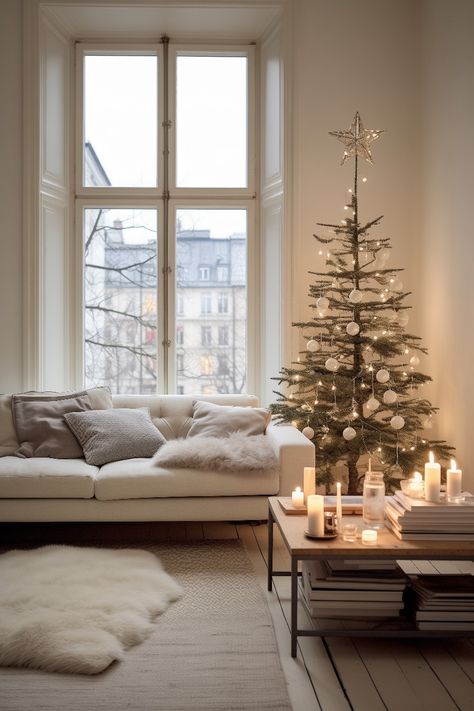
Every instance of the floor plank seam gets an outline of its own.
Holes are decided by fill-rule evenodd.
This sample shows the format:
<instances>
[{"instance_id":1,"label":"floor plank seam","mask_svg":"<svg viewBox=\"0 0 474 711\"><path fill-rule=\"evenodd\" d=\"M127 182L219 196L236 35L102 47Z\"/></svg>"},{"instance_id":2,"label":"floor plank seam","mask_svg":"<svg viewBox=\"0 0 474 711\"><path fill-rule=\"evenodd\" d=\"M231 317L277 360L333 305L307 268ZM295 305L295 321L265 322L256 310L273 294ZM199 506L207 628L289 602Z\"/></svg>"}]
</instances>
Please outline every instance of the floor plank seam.
<instances>
[{"instance_id":1,"label":"floor plank seam","mask_svg":"<svg viewBox=\"0 0 474 711\"><path fill-rule=\"evenodd\" d=\"M424 653L422 648L418 644L417 646L418 652L423 658L431 670L433 674L444 688L446 692L453 702L457 709L462 711L462 707L460 707L451 693L429 660Z\"/></svg>"}]
</instances>

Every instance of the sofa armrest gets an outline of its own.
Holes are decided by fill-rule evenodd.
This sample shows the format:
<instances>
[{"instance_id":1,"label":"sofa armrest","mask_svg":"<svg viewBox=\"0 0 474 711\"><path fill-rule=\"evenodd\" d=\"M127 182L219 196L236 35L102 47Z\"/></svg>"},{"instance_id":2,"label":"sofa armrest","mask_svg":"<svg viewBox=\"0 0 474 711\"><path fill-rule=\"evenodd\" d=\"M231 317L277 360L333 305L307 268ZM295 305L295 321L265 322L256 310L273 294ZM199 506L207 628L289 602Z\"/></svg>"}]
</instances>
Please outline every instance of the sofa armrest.
<instances>
[{"instance_id":1,"label":"sofa armrest","mask_svg":"<svg viewBox=\"0 0 474 711\"><path fill-rule=\"evenodd\" d=\"M297 486L303 486L303 467L315 467L315 446L298 429L290 425L277 424L271 421L266 430L266 434L269 438L279 462L280 472L280 481L279 494L283 496L290 496L293 489Z\"/></svg>"}]
</instances>

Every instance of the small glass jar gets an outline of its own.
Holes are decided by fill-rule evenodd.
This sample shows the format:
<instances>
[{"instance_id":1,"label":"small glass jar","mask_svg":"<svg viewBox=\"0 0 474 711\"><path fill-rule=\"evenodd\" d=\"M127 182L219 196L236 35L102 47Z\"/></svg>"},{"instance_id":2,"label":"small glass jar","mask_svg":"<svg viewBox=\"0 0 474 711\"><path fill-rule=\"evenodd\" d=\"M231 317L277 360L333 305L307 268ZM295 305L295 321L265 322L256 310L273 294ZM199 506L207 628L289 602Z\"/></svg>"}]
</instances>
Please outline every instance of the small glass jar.
<instances>
[{"instance_id":1,"label":"small glass jar","mask_svg":"<svg viewBox=\"0 0 474 711\"><path fill-rule=\"evenodd\" d=\"M364 479L363 492L363 521L365 526L376 529L383 528L384 524L385 494L385 489L384 476L382 472L374 472L368 471Z\"/></svg>"}]
</instances>

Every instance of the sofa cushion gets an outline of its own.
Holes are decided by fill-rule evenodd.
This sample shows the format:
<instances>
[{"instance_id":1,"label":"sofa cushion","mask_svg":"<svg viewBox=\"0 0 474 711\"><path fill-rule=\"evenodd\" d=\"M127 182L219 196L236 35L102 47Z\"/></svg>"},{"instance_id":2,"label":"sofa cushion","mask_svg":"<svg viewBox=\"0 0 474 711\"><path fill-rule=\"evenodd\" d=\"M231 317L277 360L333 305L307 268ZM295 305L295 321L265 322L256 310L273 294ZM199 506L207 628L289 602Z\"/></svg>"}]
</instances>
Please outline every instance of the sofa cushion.
<instances>
[{"instance_id":1,"label":"sofa cushion","mask_svg":"<svg viewBox=\"0 0 474 711\"><path fill-rule=\"evenodd\" d=\"M250 436L263 434L271 418L269 411L263 408L258 408L220 405L208 402L196 401L193 407L193 423L188 433L188 437L204 436L209 437L226 437L233 433L238 432Z\"/></svg>"},{"instance_id":2,"label":"sofa cushion","mask_svg":"<svg viewBox=\"0 0 474 711\"><path fill-rule=\"evenodd\" d=\"M12 412L18 440L20 444L18 449L15 453L17 457L49 457L63 459L81 458L82 454L82 449L76 438L67 425L63 416L68 413L92 409L88 395L84 392L69 395L57 396L38 395L34 397L19 395L12 395Z\"/></svg>"},{"instance_id":3,"label":"sofa cushion","mask_svg":"<svg viewBox=\"0 0 474 711\"><path fill-rule=\"evenodd\" d=\"M159 448L165 441L164 437L152 423L149 412L147 408L139 408L132 410L128 408L118 408L109 410L78 412L65 415L65 420L78 439L82 446L87 463L99 466L108 463L123 459L131 459L139 456L152 457Z\"/></svg>"},{"instance_id":4,"label":"sofa cushion","mask_svg":"<svg viewBox=\"0 0 474 711\"><path fill-rule=\"evenodd\" d=\"M92 498L94 494L94 482L98 471L97 467L86 464L83 459L24 458L20 458L13 456L0 457L0 498Z\"/></svg>"},{"instance_id":5,"label":"sofa cushion","mask_svg":"<svg viewBox=\"0 0 474 711\"><path fill-rule=\"evenodd\" d=\"M232 496L272 495L278 493L279 485L279 475L277 470L271 470L244 472L205 472L194 469L169 469L157 467L148 459L133 459L106 464L99 470L95 484L95 497L99 500L106 500L177 497Z\"/></svg>"}]
</instances>

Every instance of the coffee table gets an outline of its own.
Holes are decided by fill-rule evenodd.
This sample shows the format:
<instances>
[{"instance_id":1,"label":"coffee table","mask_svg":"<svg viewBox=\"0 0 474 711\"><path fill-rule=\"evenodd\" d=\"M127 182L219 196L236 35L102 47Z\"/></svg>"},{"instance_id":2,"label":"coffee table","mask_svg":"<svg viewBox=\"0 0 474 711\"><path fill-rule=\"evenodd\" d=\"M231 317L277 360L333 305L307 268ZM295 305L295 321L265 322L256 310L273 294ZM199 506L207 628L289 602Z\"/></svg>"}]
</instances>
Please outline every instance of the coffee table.
<instances>
[{"instance_id":1,"label":"coffee table","mask_svg":"<svg viewBox=\"0 0 474 711\"><path fill-rule=\"evenodd\" d=\"M309 630L298 629L298 562L313 559L343 558L347 559L354 558L404 560L474 560L474 546L472 541L402 541L386 528L379 531L377 545L371 546L363 545L359 539L353 543L345 542L341 536L332 540L310 540L303 534L307 523L307 516L285 515L276 496L269 498L268 533L268 590L272 591L274 576L286 575L291 577L291 657L297 657L297 636L402 637L474 637L473 631L417 630L413 624L403 620L399 627L382 628L378 623L377 628L351 629L324 628ZM273 524L277 525L291 559L291 572L273 570ZM361 524L361 516L344 516L344 522L352 522Z\"/></svg>"}]
</instances>

